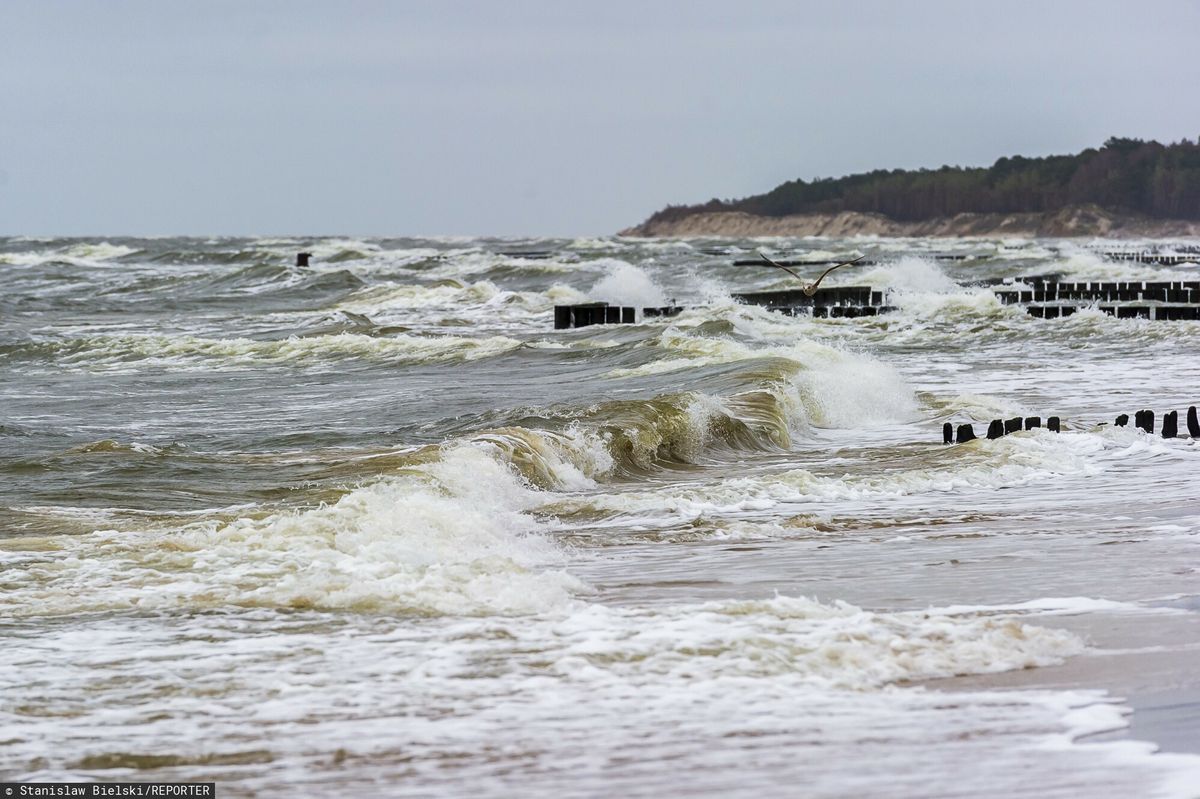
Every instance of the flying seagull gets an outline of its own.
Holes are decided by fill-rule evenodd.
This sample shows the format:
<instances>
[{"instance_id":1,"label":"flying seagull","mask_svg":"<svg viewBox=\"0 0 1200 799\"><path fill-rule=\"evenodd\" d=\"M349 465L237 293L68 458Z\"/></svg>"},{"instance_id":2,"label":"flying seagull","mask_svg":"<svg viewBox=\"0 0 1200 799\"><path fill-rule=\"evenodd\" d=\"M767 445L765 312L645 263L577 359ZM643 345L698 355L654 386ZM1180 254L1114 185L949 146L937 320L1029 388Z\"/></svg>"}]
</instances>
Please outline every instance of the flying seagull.
<instances>
[{"instance_id":1,"label":"flying seagull","mask_svg":"<svg viewBox=\"0 0 1200 799\"><path fill-rule=\"evenodd\" d=\"M803 287L803 293L808 297L814 296L820 284L826 276L835 270L844 266L854 264L866 256L861 255L853 259L839 263L830 267L821 274L811 285L807 285ZM771 259L760 251L756 254L767 264L782 269L795 277L799 280L803 281L800 275L787 266Z\"/></svg>"}]
</instances>

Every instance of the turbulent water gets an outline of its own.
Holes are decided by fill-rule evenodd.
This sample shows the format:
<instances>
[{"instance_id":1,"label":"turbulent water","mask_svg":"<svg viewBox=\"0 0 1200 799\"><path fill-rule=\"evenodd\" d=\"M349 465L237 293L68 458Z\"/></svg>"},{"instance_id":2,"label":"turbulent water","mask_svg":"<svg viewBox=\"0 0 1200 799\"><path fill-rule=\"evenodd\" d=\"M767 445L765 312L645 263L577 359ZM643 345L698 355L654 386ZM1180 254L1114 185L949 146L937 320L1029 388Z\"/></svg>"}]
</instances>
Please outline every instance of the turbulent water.
<instances>
[{"instance_id":1,"label":"turbulent water","mask_svg":"<svg viewBox=\"0 0 1200 799\"><path fill-rule=\"evenodd\" d=\"M355 795L1125 796L1200 796L1200 755L1158 752L1127 726L1132 675L1149 663L1186 688L1199 644L1200 445L1096 424L1140 408L1181 409L1200 400L1199 323L1114 319L1094 310L1046 321L999 303L978 279L1055 272L1079 279L1196 276L1196 270L1106 262L1083 247L1055 241L910 240L7 239L0 240L0 775L13 779L217 780L222 796ZM784 273L730 264L755 249L822 258L865 252L880 264L836 273L837 282L889 290L896 314L852 321L787 318L732 302L731 291L795 286ZM678 317L554 332L552 306L592 300L690 307ZM940 425L1020 414L1064 417L1062 434L1040 430L945 448ZM311 267L292 266L299 250L314 253Z\"/></svg>"}]
</instances>

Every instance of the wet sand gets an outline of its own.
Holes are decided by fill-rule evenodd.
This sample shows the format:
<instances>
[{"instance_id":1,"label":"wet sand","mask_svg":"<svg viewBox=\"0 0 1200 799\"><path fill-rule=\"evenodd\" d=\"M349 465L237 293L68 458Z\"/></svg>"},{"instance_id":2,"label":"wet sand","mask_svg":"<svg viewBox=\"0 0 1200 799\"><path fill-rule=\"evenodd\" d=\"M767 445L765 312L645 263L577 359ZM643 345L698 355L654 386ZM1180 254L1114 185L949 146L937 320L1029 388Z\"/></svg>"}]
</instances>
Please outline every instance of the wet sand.
<instances>
[{"instance_id":1,"label":"wet sand","mask_svg":"<svg viewBox=\"0 0 1200 799\"><path fill-rule=\"evenodd\" d=\"M1147 613L1119 613L1089 614L1040 620L1039 624L1067 629L1083 637L1093 648L1057 666L1008 672L992 675L976 675L928 683L930 687L942 690L1015 689L1101 689L1132 710L1127 728L1090 736L1086 740L1138 740L1155 742L1160 752L1200 753L1200 618L1194 613L1171 612L1172 606L1177 609L1194 608L1200 599L1195 597L1168 603Z\"/></svg>"}]
</instances>

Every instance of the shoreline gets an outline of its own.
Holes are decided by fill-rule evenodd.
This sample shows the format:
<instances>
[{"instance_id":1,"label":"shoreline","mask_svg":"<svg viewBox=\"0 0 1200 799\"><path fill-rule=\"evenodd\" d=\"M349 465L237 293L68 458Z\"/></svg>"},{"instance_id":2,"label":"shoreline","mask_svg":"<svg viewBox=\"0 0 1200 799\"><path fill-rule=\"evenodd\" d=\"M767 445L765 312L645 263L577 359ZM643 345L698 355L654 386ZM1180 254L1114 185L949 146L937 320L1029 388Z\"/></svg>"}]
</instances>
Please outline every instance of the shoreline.
<instances>
[{"instance_id":1,"label":"shoreline","mask_svg":"<svg viewBox=\"0 0 1200 799\"><path fill-rule=\"evenodd\" d=\"M640 224L621 231L618 235L632 237L701 237L820 236L841 237L864 236L902 237L1039 237L1051 238L1097 237L1130 239L1200 237L1200 221L1152 219L1111 213L1094 206L1079 206L1048 213L963 213L950 217L912 222L901 222L879 214L848 211L768 217L733 211L699 212L672 219L651 218Z\"/></svg>"},{"instance_id":2,"label":"shoreline","mask_svg":"<svg viewBox=\"0 0 1200 799\"><path fill-rule=\"evenodd\" d=\"M957 677L925 683L931 688L946 691L1049 689L1054 690L1099 689L1132 711L1124 728L1080 737L1079 743L1125 740L1153 742L1157 753L1200 754L1200 675L1193 667L1200 641L1200 616L1192 611L1198 602L1194 599L1176 607L1186 612L1172 614L1164 608L1147 608L1148 612L1106 612L1047 618L1027 617L1021 621L1069 630L1088 641L1090 649L1057 665L992 674Z\"/></svg>"}]
</instances>

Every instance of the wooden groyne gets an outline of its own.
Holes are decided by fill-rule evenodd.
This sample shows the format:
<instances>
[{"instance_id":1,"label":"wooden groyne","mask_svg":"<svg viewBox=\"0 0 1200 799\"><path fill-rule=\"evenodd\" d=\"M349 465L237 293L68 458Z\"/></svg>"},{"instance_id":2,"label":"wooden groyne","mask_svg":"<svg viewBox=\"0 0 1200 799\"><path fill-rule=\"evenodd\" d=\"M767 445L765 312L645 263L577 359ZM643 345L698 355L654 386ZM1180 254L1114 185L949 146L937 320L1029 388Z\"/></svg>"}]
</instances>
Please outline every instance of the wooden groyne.
<instances>
[{"instance_id":1,"label":"wooden groyne","mask_svg":"<svg viewBox=\"0 0 1200 799\"><path fill-rule=\"evenodd\" d=\"M809 316L815 318L850 318L871 317L897 310L886 303L887 295L868 286L848 286L816 289L811 295L802 290L767 291L734 294L732 298L743 304L759 306L789 316ZM555 329L567 329L602 324L618 324L633 323L637 317L637 307L611 306L605 303L588 303L568 306L555 306ZM681 306L672 305L661 307L648 307L640 309L643 317L673 317L686 309Z\"/></svg>"},{"instance_id":2,"label":"wooden groyne","mask_svg":"<svg viewBox=\"0 0 1200 799\"><path fill-rule=\"evenodd\" d=\"M1200 280L1172 280L1080 281L1064 280L1060 273L981 280L973 284L990 288L1002 304L1022 305L1031 316L1046 319L1065 318L1087 307L1122 319L1146 319L1156 321L1200 321ZM817 289L811 292L801 289L735 293L731 296L739 303L758 306L786 315L819 318L851 318L870 317L898 310L889 300L889 292L866 286L837 286ZM555 329L562 329L601 324L632 323L638 318L637 308L608 306L604 302L555 307ZM680 313L685 308L673 306L641 309L643 317L669 317ZM839 263L831 261L779 261L784 265L822 265ZM762 261L735 261L734 264L762 265ZM956 259L970 256L941 256Z\"/></svg>"},{"instance_id":3,"label":"wooden groyne","mask_svg":"<svg viewBox=\"0 0 1200 799\"><path fill-rule=\"evenodd\" d=\"M1062 282L1031 281L1027 283L1030 288L998 288L993 290L1002 303L1022 303L1068 301L1117 302L1150 302L1200 304L1200 281L1096 281Z\"/></svg>"},{"instance_id":4,"label":"wooden groyne","mask_svg":"<svg viewBox=\"0 0 1200 799\"><path fill-rule=\"evenodd\" d=\"M555 329L580 328L600 324L631 324L635 322L637 308L614 306L602 302L562 306L555 306Z\"/></svg>"},{"instance_id":5,"label":"wooden groyne","mask_svg":"<svg viewBox=\"0 0 1200 799\"><path fill-rule=\"evenodd\" d=\"M778 263L787 266L827 266L843 262L838 260L826 259L811 260L795 258L796 259L771 259ZM944 261L963 261L975 259L983 256L964 254L924 254L919 256L927 260ZM740 259L732 261L734 266L764 266L761 258L754 259ZM856 262L859 266L878 265L884 261L863 259Z\"/></svg>"},{"instance_id":6,"label":"wooden groyne","mask_svg":"<svg viewBox=\"0 0 1200 799\"><path fill-rule=\"evenodd\" d=\"M1194 248L1180 248L1180 252L1166 253L1161 253L1150 251L1104 251L1096 253L1109 260L1169 266L1176 266L1189 263L1200 263L1200 249Z\"/></svg>"},{"instance_id":7,"label":"wooden groyne","mask_svg":"<svg viewBox=\"0 0 1200 799\"><path fill-rule=\"evenodd\" d=\"M1162 321L1200 320L1200 281L1061 281L1058 275L1038 275L987 282L1002 303L1023 305L1030 315L1040 318L1059 318L1069 316L1084 308L1092 308L1118 318L1139 318Z\"/></svg>"},{"instance_id":8,"label":"wooden groyne","mask_svg":"<svg viewBox=\"0 0 1200 799\"><path fill-rule=\"evenodd\" d=\"M868 306L879 307L884 305L885 292L877 291L868 286L847 286L839 287L819 288L810 295L801 289L742 293L736 293L731 296L735 301L745 304L772 308L818 306Z\"/></svg>"},{"instance_id":9,"label":"wooden groyne","mask_svg":"<svg viewBox=\"0 0 1200 799\"><path fill-rule=\"evenodd\" d=\"M1042 427L1042 421L1040 417L1018 417L1007 419L995 419L990 422L986 434L986 439L993 440L1013 433ZM950 421L943 424L943 444L964 443L977 439L972 423L959 424L957 428ZM1057 416L1051 416L1046 419L1046 429L1057 434L1061 429L1061 419Z\"/></svg>"},{"instance_id":10,"label":"wooden groyne","mask_svg":"<svg viewBox=\"0 0 1200 799\"><path fill-rule=\"evenodd\" d=\"M1138 318L1157 321L1200 321L1200 305L1187 305L1157 306L1132 304L1128 305L1099 304L1092 306L1051 305L1026 306L1027 313L1038 318L1050 319L1070 316L1085 307L1091 307L1103 313L1121 319L1133 319Z\"/></svg>"},{"instance_id":11,"label":"wooden groyne","mask_svg":"<svg viewBox=\"0 0 1200 799\"><path fill-rule=\"evenodd\" d=\"M992 420L987 427L986 438L992 440L1017 432L1041 427L1041 418L1034 416ZM949 421L943 424L943 444L964 443L977 439L973 423L964 423L956 426ZM1163 414L1159 435L1166 440L1180 437L1178 425L1179 411L1173 410ZM1155 414L1152 409L1137 410L1134 417L1134 426L1150 436L1155 433ZM1200 440L1200 422L1196 406L1189 406L1186 412L1186 423L1187 437ZM1046 428L1052 432L1060 432L1062 423L1059 416L1051 416L1046 421ZM1124 427L1129 425L1130 415L1122 413L1115 418L1113 426ZM1097 426L1106 426L1106 421Z\"/></svg>"},{"instance_id":12,"label":"wooden groyne","mask_svg":"<svg viewBox=\"0 0 1200 799\"><path fill-rule=\"evenodd\" d=\"M1162 424L1160 430L1161 438L1174 438L1179 437L1178 422L1178 410L1172 410L1162 415ZM1153 410L1144 409L1136 412L1134 426L1149 434L1153 434L1155 427L1155 414ZM1196 406L1189 406L1186 412L1186 424L1187 436L1193 438L1200 438L1200 418L1198 418ZM1114 426L1124 427L1128 425L1129 419L1128 414L1121 414L1114 420Z\"/></svg>"},{"instance_id":13,"label":"wooden groyne","mask_svg":"<svg viewBox=\"0 0 1200 799\"><path fill-rule=\"evenodd\" d=\"M603 302L566 306L555 306L554 315L555 329L571 329L603 324L630 324L635 322L639 308L626 306L610 306ZM790 305L765 306L768 310L790 316L803 316L832 319L870 317L894 311L895 307L883 305L828 305L796 304ZM664 306L660 307L645 307L640 309L644 318L656 318L673 317L687 309L681 306Z\"/></svg>"}]
</instances>

